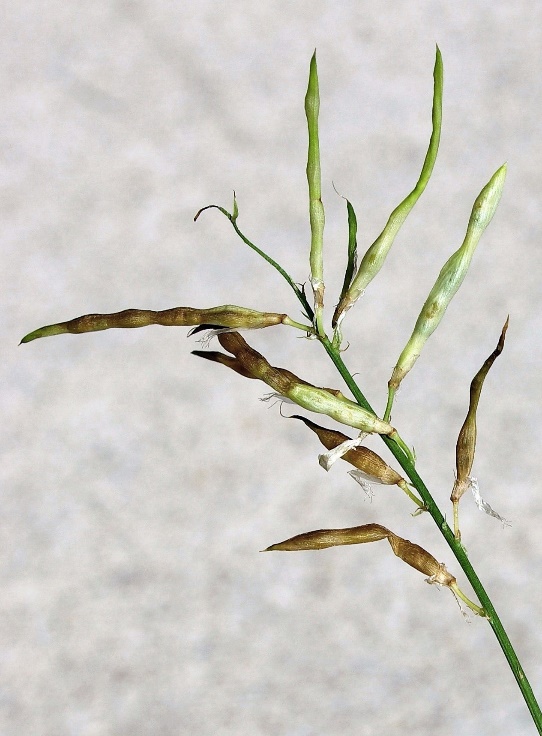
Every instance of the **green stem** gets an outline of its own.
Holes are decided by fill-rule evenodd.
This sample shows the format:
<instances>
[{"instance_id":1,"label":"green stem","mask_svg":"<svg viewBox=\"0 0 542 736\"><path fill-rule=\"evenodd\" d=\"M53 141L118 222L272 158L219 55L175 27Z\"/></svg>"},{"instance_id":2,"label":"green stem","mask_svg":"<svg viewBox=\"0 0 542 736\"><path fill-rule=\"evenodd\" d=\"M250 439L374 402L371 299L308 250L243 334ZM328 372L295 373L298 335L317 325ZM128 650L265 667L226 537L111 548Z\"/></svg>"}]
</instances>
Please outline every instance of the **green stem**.
<instances>
[{"instance_id":1,"label":"green stem","mask_svg":"<svg viewBox=\"0 0 542 736\"><path fill-rule=\"evenodd\" d=\"M283 325L295 328L304 332L308 335L315 335L315 332L313 326L302 323L296 321L291 319L290 317L286 316L282 322Z\"/></svg>"},{"instance_id":2,"label":"green stem","mask_svg":"<svg viewBox=\"0 0 542 736\"><path fill-rule=\"evenodd\" d=\"M193 218L195 222L203 211L210 209L216 209L226 216L232 225L236 233L242 241L262 257L268 263L278 271L291 287L304 308L306 316L312 322L314 318L314 314L312 309L308 302L304 293L285 270L273 259L249 240L242 232L237 225L237 213L231 214L223 207L216 205L209 205L200 209Z\"/></svg>"},{"instance_id":3,"label":"green stem","mask_svg":"<svg viewBox=\"0 0 542 736\"><path fill-rule=\"evenodd\" d=\"M388 386L388 396L387 403L383 419L388 422L389 422L391 418L391 413L395 395L396 390L392 386Z\"/></svg>"},{"instance_id":4,"label":"green stem","mask_svg":"<svg viewBox=\"0 0 542 736\"><path fill-rule=\"evenodd\" d=\"M382 435L383 440L399 463L420 495L428 512L444 537L475 592L505 656L527 705L539 734L542 734L542 713L519 660L496 611L490 599L469 560L466 551L449 526L426 486L409 458L392 439ZM367 410L373 411L370 405L357 385L338 352L327 338L323 338L322 344L358 403Z\"/></svg>"}]
</instances>

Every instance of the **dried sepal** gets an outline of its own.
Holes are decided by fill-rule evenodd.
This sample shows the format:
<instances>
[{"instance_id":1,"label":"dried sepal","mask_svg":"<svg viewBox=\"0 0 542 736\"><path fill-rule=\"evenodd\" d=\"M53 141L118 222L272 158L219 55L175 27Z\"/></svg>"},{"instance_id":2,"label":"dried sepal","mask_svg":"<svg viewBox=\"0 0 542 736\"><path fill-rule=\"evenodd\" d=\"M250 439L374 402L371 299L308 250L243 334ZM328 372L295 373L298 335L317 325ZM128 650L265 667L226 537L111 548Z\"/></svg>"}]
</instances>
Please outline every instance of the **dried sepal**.
<instances>
[{"instance_id":1,"label":"dried sepal","mask_svg":"<svg viewBox=\"0 0 542 736\"><path fill-rule=\"evenodd\" d=\"M470 478L469 486L478 509L488 515L500 521L503 525L503 527L511 525L511 522L506 519L496 512L482 497L479 488L477 478Z\"/></svg>"},{"instance_id":2,"label":"dried sepal","mask_svg":"<svg viewBox=\"0 0 542 736\"><path fill-rule=\"evenodd\" d=\"M200 309L188 307L178 307L157 311L151 310L129 309L114 313L104 314L88 314L68 321L42 327L26 335L20 343L26 343L39 338L68 333L77 334L116 328L137 328L155 324L166 326L191 326L202 325L240 329L256 329L281 324L287 319L287 314L267 313L233 305L224 305L207 309Z\"/></svg>"},{"instance_id":3,"label":"dried sepal","mask_svg":"<svg viewBox=\"0 0 542 736\"><path fill-rule=\"evenodd\" d=\"M439 563L434 556L418 545L395 534L385 527L379 524L373 523L349 528L333 529L321 529L297 535L281 542L270 546L262 551L300 551L319 550L336 546L361 544L373 542L387 538L394 554L410 566L427 576L426 582L450 588L454 594L460 598L478 615L485 615L483 609L468 599L458 587L456 578L448 571L443 563Z\"/></svg>"},{"instance_id":4,"label":"dried sepal","mask_svg":"<svg viewBox=\"0 0 542 736\"><path fill-rule=\"evenodd\" d=\"M473 483L470 476L474 460L476 446L477 430L476 414L484 381L490 369L498 356L502 353L509 322L508 316L502 330L498 343L495 349L486 360L471 382L469 408L464 422L459 433L456 445L456 478L450 498L453 504L454 518L454 531L456 538L460 540L460 534L458 520L458 507L459 501L466 491L473 488ZM483 510L486 506L491 509L491 515L496 515L499 519L503 519L482 500L477 505ZM477 497L473 489L474 496L476 501Z\"/></svg>"},{"instance_id":5,"label":"dried sepal","mask_svg":"<svg viewBox=\"0 0 542 736\"><path fill-rule=\"evenodd\" d=\"M346 438L341 443L333 448L326 451L318 456L319 463L326 471L330 470L337 460L343 459L346 454L361 447L363 443L368 435L366 432L362 432L355 438Z\"/></svg>"}]
</instances>

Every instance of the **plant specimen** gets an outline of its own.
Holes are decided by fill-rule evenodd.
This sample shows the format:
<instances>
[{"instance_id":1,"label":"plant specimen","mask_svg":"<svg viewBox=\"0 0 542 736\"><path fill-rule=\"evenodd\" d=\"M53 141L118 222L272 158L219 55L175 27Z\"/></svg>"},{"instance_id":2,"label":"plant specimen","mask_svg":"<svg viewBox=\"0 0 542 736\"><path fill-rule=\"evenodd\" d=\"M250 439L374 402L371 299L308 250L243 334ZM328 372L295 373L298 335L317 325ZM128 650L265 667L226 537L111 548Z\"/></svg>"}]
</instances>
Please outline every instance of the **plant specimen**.
<instances>
[{"instance_id":1,"label":"plant specimen","mask_svg":"<svg viewBox=\"0 0 542 736\"><path fill-rule=\"evenodd\" d=\"M324 209L321 198L321 178L318 124L320 103L316 56L312 56L305 105L309 139L307 169L311 239L309 260L311 300L285 269L247 238L238 225L238 207L235 195L231 212L213 204L198 211L196 220L205 209L218 209L230 222L238 236L277 270L294 292L302 307L302 317L294 319L284 313L270 313L232 304L204 309L177 307L160 311L130 309L110 314L91 314L40 328L23 337L22 343L64 333L76 334L115 328L135 328L153 324L192 327L192 334L203 332L207 349L192 351L195 356L219 363L246 378L259 380L270 386L272 396L316 414L322 414L359 433L355 438L322 426L303 416L293 415L315 433L326 450L319 457L320 464L327 469L340 458L355 467L349 472L359 484L376 483L397 485L412 501L414 515L432 518L472 586L479 601L471 601L459 587L455 576L428 551L375 522L347 528L310 530L268 547L266 551L301 551L387 540L396 556L425 575L429 583L449 588L475 615L485 618L495 633L523 695L539 733L542 733L542 714L514 650L496 612L469 559L461 539L458 510L461 497L470 487L480 508L505 522L480 496L475 479L470 477L476 444L476 413L484 381L493 363L503 350L508 321L503 326L498 344L471 382L469 408L456 445L456 480L452 490L453 530L449 525L417 471L415 455L392 423L392 409L397 389L420 355L424 344L438 326L450 302L464 280L477 245L495 213L504 186L506 164L497 169L475 199L463 242L444 264L420 312L411 335L399 357L388 382L388 401L382 417L371 408L342 358L345 318L382 266L398 232L427 185L433 169L439 145L441 125L443 76L442 59L437 47L435 63L431 138L419 178L411 193L393 210L384 228L357 265L357 219L351 203L347 201L349 237L344 280L331 321L331 331L326 333L324 308L326 299L323 260ZM343 379L353 398L334 388L316 386L284 368L274 366L250 345L240 333L281 324L301 332L320 343ZM402 468L403 476L380 457L362 444L369 433L379 435ZM223 351L208 350L208 343L216 338Z\"/></svg>"}]
</instances>

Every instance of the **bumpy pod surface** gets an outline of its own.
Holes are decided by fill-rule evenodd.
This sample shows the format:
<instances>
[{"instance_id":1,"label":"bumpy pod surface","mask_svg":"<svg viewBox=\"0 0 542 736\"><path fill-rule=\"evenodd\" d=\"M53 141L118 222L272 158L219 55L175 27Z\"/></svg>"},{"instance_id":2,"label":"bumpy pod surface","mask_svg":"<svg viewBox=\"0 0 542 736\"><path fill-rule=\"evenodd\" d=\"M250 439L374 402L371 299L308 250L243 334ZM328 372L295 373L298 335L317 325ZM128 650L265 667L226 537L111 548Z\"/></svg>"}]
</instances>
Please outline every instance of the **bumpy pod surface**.
<instances>
[{"instance_id":1,"label":"bumpy pod surface","mask_svg":"<svg viewBox=\"0 0 542 736\"><path fill-rule=\"evenodd\" d=\"M465 237L461 246L448 260L443 267L422 308L411 336L400 356L389 382L390 388L396 390L404 377L411 369L419 356L425 343L441 321L448 306L465 278L477 245L485 229L491 221L501 196L506 175L506 164L497 170L480 193L473 206Z\"/></svg>"},{"instance_id":2,"label":"bumpy pod surface","mask_svg":"<svg viewBox=\"0 0 542 736\"><path fill-rule=\"evenodd\" d=\"M393 427L338 392L325 388L319 388L301 379L288 370L271 366L263 356L248 345L244 339L236 332L218 334L219 342L228 352L232 353L246 371L263 381L277 392L307 410L327 415L341 423L364 432L390 435L395 432Z\"/></svg>"},{"instance_id":3,"label":"bumpy pod surface","mask_svg":"<svg viewBox=\"0 0 542 736\"><path fill-rule=\"evenodd\" d=\"M67 333L77 334L116 328L136 328L150 325L175 326L194 326L203 324L236 329L256 329L281 324L288 315L275 313L266 313L233 305L224 305L207 309L200 309L188 307L178 307L157 311L151 310L129 309L114 313L104 314L88 314L68 321L42 327L26 335L20 342L26 343L39 338Z\"/></svg>"}]
</instances>

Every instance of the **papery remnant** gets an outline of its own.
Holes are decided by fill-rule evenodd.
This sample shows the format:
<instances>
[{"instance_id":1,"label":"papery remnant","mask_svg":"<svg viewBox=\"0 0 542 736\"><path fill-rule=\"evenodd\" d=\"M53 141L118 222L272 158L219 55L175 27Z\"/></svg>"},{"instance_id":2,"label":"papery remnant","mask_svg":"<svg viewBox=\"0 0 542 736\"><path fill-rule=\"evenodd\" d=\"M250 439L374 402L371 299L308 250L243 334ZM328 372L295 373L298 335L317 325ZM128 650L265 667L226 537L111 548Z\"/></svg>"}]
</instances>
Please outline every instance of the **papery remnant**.
<instances>
[{"instance_id":1,"label":"papery remnant","mask_svg":"<svg viewBox=\"0 0 542 736\"><path fill-rule=\"evenodd\" d=\"M421 508L424 504L410 490L405 479L391 467L376 453L367 447L359 445L345 451L341 458L355 467L357 471L351 471L350 475L363 487L362 479L374 484L397 485ZM338 431L325 428L304 417L294 414L291 418L300 420L317 435L324 447L331 451L350 441L349 437ZM327 469L326 465L320 459L320 463Z\"/></svg>"}]
</instances>

